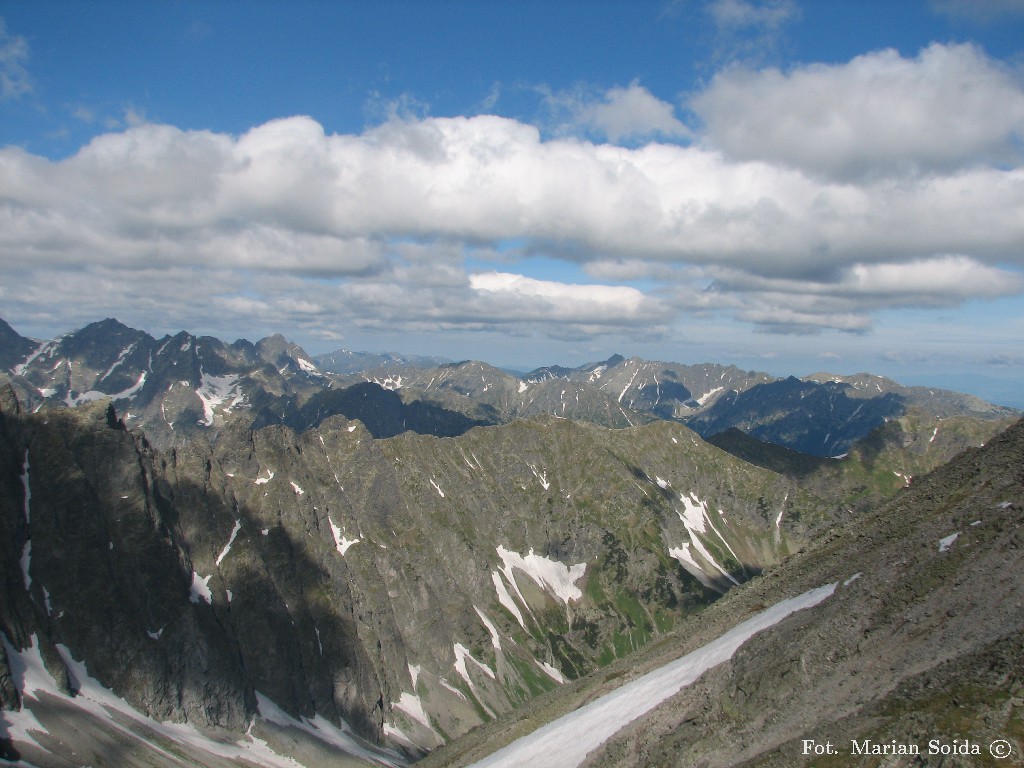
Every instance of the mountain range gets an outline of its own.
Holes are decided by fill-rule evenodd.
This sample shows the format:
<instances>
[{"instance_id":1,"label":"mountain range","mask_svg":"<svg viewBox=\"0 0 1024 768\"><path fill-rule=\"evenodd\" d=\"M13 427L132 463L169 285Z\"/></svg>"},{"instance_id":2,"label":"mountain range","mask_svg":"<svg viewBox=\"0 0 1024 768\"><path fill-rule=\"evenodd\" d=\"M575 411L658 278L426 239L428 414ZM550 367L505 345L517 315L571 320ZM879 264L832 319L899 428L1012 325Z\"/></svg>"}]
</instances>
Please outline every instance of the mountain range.
<instances>
[{"instance_id":1,"label":"mountain range","mask_svg":"<svg viewBox=\"0 0 1024 768\"><path fill-rule=\"evenodd\" d=\"M302 431L335 414L360 419L377 438L408 431L452 437L475 426L498 425L544 413L618 429L664 419L685 424L706 438L736 427L756 439L820 457L837 457L881 425L914 409L943 420L958 415L997 423L1020 414L1014 409L992 405L970 395L921 387L905 387L881 376L816 374L809 377L777 379L767 374L714 364L685 365L614 356L604 361L571 368L550 365L518 376L478 361L434 364L434 360L343 351L315 357L280 336L230 343L184 332L158 339L108 318L43 343L24 338L0 319L0 357L5 367L4 375L30 410L44 405L70 406L110 397L128 426L141 428L155 447L183 445L200 433L214 438L226 424L237 421L256 428L280 423Z\"/></svg>"},{"instance_id":2,"label":"mountain range","mask_svg":"<svg viewBox=\"0 0 1024 768\"><path fill-rule=\"evenodd\" d=\"M588 758L595 765L798 765L801 738L917 739L930 728L951 740L968 725L1021 743L1019 661L1021 579L1011 564L1020 547L1024 443L1019 414L957 393L908 387L874 376L780 378L713 364L690 366L619 357L575 368L551 367L517 375L481 363L366 357L369 369L353 372L355 354L313 357L278 335L253 343L179 334L158 339L109 319L44 343L27 339L0 323L0 357L7 370L0 382L0 633L0 756L34 765L404 765L463 765L629 680L714 643L734 626L784 600L833 583L831 595L759 630L718 667L632 724L619 725ZM971 705L958 722L945 717L952 696Z\"/></svg>"}]
</instances>

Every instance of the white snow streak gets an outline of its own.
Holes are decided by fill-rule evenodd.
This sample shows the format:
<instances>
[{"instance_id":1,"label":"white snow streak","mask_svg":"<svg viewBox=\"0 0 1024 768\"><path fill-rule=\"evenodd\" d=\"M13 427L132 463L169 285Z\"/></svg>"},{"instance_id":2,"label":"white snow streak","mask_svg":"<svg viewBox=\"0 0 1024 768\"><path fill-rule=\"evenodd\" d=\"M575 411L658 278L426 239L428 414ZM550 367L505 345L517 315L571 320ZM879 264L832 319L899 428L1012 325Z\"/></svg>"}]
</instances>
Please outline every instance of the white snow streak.
<instances>
[{"instance_id":1,"label":"white snow streak","mask_svg":"<svg viewBox=\"0 0 1024 768\"><path fill-rule=\"evenodd\" d=\"M778 623L794 612L814 606L832 595L838 584L833 583L780 602L739 625L712 642L659 669L645 675L542 727L476 763L470 768L518 768L525 765L534 768L573 768L581 764L587 755L628 724L639 718L696 680L707 671L730 659L739 647L752 636Z\"/></svg>"},{"instance_id":2,"label":"white snow streak","mask_svg":"<svg viewBox=\"0 0 1024 768\"><path fill-rule=\"evenodd\" d=\"M214 564L219 567L221 563L230 551L231 547L241 528L241 519L236 519L235 524L232 530L227 543L218 556Z\"/></svg>"},{"instance_id":3,"label":"white snow streak","mask_svg":"<svg viewBox=\"0 0 1024 768\"><path fill-rule=\"evenodd\" d=\"M495 626L479 607L474 606L474 608L480 618L490 633L492 645L495 650L501 650L501 644L499 635Z\"/></svg>"},{"instance_id":4,"label":"white snow streak","mask_svg":"<svg viewBox=\"0 0 1024 768\"><path fill-rule=\"evenodd\" d=\"M707 502L701 500L692 492L688 498L680 493L680 500L684 505L684 511L676 510L688 533L693 546L705 560L709 564L734 584L739 584L727 571L718 564L714 557L697 535L697 533L706 533L708 524L735 558L735 556L728 544L712 523L707 513ZM703 571L689 552L689 547L684 543L681 549L670 549L669 554L679 560L684 566L688 564L693 565ZM706 586L710 586L700 574L687 569Z\"/></svg>"},{"instance_id":5,"label":"white snow streak","mask_svg":"<svg viewBox=\"0 0 1024 768\"><path fill-rule=\"evenodd\" d=\"M954 533L939 540L939 552L947 552L952 546L959 536L959 533Z\"/></svg>"},{"instance_id":6,"label":"white snow streak","mask_svg":"<svg viewBox=\"0 0 1024 768\"><path fill-rule=\"evenodd\" d=\"M24 545L22 554L20 560L21 569L23 574L23 579L26 591L29 591L31 586L30 566L31 556L31 539L27 539Z\"/></svg>"},{"instance_id":7,"label":"white snow streak","mask_svg":"<svg viewBox=\"0 0 1024 768\"><path fill-rule=\"evenodd\" d=\"M299 485L292 481L290 483L292 487L295 494L298 495L304 495L304 491Z\"/></svg>"},{"instance_id":8,"label":"white snow streak","mask_svg":"<svg viewBox=\"0 0 1024 768\"><path fill-rule=\"evenodd\" d=\"M436 490L440 497L444 498L445 494L444 493L435 480L431 477L430 483Z\"/></svg>"},{"instance_id":9,"label":"white snow streak","mask_svg":"<svg viewBox=\"0 0 1024 768\"><path fill-rule=\"evenodd\" d=\"M499 571L492 571L492 578L500 604L508 610L517 620L524 630L526 629L523 616L518 606L513 599L507 589Z\"/></svg>"},{"instance_id":10,"label":"white snow streak","mask_svg":"<svg viewBox=\"0 0 1024 768\"><path fill-rule=\"evenodd\" d=\"M632 385L640 371L638 367L634 372L630 380L619 395L618 400L621 403L625 395L628 390Z\"/></svg>"},{"instance_id":11,"label":"white snow streak","mask_svg":"<svg viewBox=\"0 0 1024 768\"><path fill-rule=\"evenodd\" d=\"M561 672L557 669L548 663L535 660L536 663L544 673L560 684L564 684L565 680Z\"/></svg>"}]
</instances>

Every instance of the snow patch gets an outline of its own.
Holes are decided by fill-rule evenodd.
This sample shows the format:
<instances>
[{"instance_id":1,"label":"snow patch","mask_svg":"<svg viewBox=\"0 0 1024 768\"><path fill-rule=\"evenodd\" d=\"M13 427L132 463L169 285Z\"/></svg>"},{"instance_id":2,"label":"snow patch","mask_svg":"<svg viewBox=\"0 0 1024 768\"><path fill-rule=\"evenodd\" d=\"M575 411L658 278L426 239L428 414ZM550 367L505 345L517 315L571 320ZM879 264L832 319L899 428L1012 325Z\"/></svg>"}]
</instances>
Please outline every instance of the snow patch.
<instances>
[{"instance_id":1,"label":"snow patch","mask_svg":"<svg viewBox=\"0 0 1024 768\"><path fill-rule=\"evenodd\" d=\"M329 516L328 521L331 528L337 551L344 557L350 547L356 543L360 543L360 539L349 539L342 534L342 529L334 524Z\"/></svg>"},{"instance_id":2,"label":"snow patch","mask_svg":"<svg viewBox=\"0 0 1024 768\"><path fill-rule=\"evenodd\" d=\"M204 410L204 419L197 423L207 427L212 427L214 422L214 409L222 404L232 397L232 402L222 410L229 412L234 407L244 401L244 397L239 388L239 382L240 376L236 374L228 374L224 376L214 376L204 372L200 367L201 381L200 386L196 390L196 394L202 402Z\"/></svg>"},{"instance_id":3,"label":"snow patch","mask_svg":"<svg viewBox=\"0 0 1024 768\"><path fill-rule=\"evenodd\" d=\"M403 691L398 702L392 704L393 708L400 710L416 721L432 731L434 730L432 726L419 696Z\"/></svg>"},{"instance_id":4,"label":"snow patch","mask_svg":"<svg viewBox=\"0 0 1024 768\"><path fill-rule=\"evenodd\" d=\"M292 487L295 494L298 495L304 495L304 491L299 485L292 481L290 483Z\"/></svg>"},{"instance_id":5,"label":"snow patch","mask_svg":"<svg viewBox=\"0 0 1024 768\"><path fill-rule=\"evenodd\" d=\"M212 593L208 585L210 579L212 574L204 578L200 576L197 572L193 571L190 589L190 601L197 604L202 600L212 605Z\"/></svg>"},{"instance_id":6,"label":"snow patch","mask_svg":"<svg viewBox=\"0 0 1024 768\"><path fill-rule=\"evenodd\" d=\"M507 550L499 545L496 550L504 565L502 570L510 582L514 584L513 568L517 568L531 578L540 586L567 604L582 597L582 591L574 584L585 575L586 563L581 563L569 566L542 556L535 555L532 547L525 557L515 552Z\"/></svg>"},{"instance_id":7,"label":"snow patch","mask_svg":"<svg viewBox=\"0 0 1024 768\"><path fill-rule=\"evenodd\" d=\"M264 478L258 476L254 483L256 485L263 485L269 483L269 481L273 479L275 475L275 472L267 468L268 477Z\"/></svg>"},{"instance_id":8,"label":"snow patch","mask_svg":"<svg viewBox=\"0 0 1024 768\"><path fill-rule=\"evenodd\" d=\"M546 662L542 662L535 659L534 661L541 670L559 684L564 684L565 680L561 672L556 668Z\"/></svg>"},{"instance_id":9,"label":"snow patch","mask_svg":"<svg viewBox=\"0 0 1024 768\"><path fill-rule=\"evenodd\" d=\"M459 674L470 687L475 689L475 685L470 678L466 664L467 659L471 661L485 674L491 679L495 679L495 673L489 666L475 659L467 648L460 643L455 643L453 647L456 659L454 666L456 670Z\"/></svg>"},{"instance_id":10,"label":"snow patch","mask_svg":"<svg viewBox=\"0 0 1024 768\"><path fill-rule=\"evenodd\" d=\"M531 464L530 468L533 474L538 480L545 491L550 489L550 483L547 479L547 474L546 469L542 472L537 469L537 467Z\"/></svg>"},{"instance_id":11,"label":"snow patch","mask_svg":"<svg viewBox=\"0 0 1024 768\"><path fill-rule=\"evenodd\" d=\"M739 583L717 562L697 534L702 533L706 534L708 524L735 559L735 554L722 535L713 525L707 513L707 502L700 499L692 492L688 497L680 494L680 500L684 506L684 511L676 510L688 533L693 547L707 563L719 572L735 585ZM684 543L680 549L670 549L669 554L681 562L685 568L686 564L694 565L702 572L704 571L689 552L689 547ZM705 585L709 586L699 573L687 569Z\"/></svg>"},{"instance_id":12,"label":"snow patch","mask_svg":"<svg viewBox=\"0 0 1024 768\"><path fill-rule=\"evenodd\" d=\"M724 390L724 387L720 386L712 389L695 400L700 406L704 406L708 401L714 397L720 392Z\"/></svg>"},{"instance_id":13,"label":"snow patch","mask_svg":"<svg viewBox=\"0 0 1024 768\"><path fill-rule=\"evenodd\" d=\"M108 398L114 401L133 397L144 386L148 372L143 371L134 385L118 393L108 393L95 390L91 390L77 396L72 396L70 392L65 396L65 403L70 407L75 407L81 404Z\"/></svg>"},{"instance_id":14,"label":"snow patch","mask_svg":"<svg viewBox=\"0 0 1024 768\"><path fill-rule=\"evenodd\" d=\"M24 545L20 561L24 584L26 591L29 591L31 587L30 564L31 558L31 539L27 539Z\"/></svg>"},{"instance_id":15,"label":"snow patch","mask_svg":"<svg viewBox=\"0 0 1024 768\"><path fill-rule=\"evenodd\" d=\"M430 483L436 490L440 497L444 498L445 494L444 493L435 480L431 477Z\"/></svg>"},{"instance_id":16,"label":"snow patch","mask_svg":"<svg viewBox=\"0 0 1024 768\"><path fill-rule=\"evenodd\" d=\"M943 553L949 551L953 544L959 536L959 533L957 532L943 538L938 541L938 552Z\"/></svg>"}]
</instances>

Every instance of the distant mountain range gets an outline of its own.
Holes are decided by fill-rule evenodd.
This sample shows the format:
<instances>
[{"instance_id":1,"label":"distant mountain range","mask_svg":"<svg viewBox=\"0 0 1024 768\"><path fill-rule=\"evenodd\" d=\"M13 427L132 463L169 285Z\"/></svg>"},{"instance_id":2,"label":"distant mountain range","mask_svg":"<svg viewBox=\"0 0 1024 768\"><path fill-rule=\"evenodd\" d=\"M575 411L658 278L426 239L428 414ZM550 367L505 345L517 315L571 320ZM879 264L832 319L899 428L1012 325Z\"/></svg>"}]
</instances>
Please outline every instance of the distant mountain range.
<instances>
[{"instance_id":1,"label":"distant mountain range","mask_svg":"<svg viewBox=\"0 0 1024 768\"><path fill-rule=\"evenodd\" d=\"M0 320L0 355L7 377L28 407L71 405L111 397L127 426L142 428L154 446L183 445L199 433L212 437L234 420L256 427L282 423L302 431L336 414L360 419L377 438L408 431L451 437L475 426L496 425L544 414L621 429L663 419L685 424L706 438L736 428L757 439L823 458L840 455L879 426L914 409L941 419L959 416L998 421L1019 413L968 395L923 387L904 387L888 379L867 374L846 377L820 374L800 379L776 379L767 374L714 364L686 365L618 356L574 368L550 365L518 376L479 361L440 363L430 358L339 351L314 357L280 336L229 344L211 337L195 337L185 332L157 339L109 318L43 343L26 339Z\"/></svg>"}]
</instances>

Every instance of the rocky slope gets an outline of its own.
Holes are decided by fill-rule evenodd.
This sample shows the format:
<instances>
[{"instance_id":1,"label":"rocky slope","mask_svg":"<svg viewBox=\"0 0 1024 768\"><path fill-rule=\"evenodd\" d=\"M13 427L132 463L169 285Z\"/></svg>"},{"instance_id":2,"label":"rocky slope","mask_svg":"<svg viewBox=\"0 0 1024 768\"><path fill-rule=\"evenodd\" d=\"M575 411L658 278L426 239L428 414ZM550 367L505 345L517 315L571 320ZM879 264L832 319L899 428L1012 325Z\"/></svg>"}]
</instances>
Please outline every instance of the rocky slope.
<instances>
[{"instance_id":1,"label":"rocky slope","mask_svg":"<svg viewBox=\"0 0 1024 768\"><path fill-rule=\"evenodd\" d=\"M948 766L1021 765L1024 758L1024 671L1019 650L1024 636L1024 575L1017 566L1024 541L1024 422L1019 422L981 448L970 448L947 465L917 480L887 504L858 516L788 561L735 590L686 625L686 630L665 639L627 665L608 667L541 700L536 712L486 727L434 753L423 762L424 768L467 765L541 724L714 639L742 620L779 600L825 584L836 584L835 593L815 607L799 612L747 641L731 658L645 716L626 726L584 761L586 766ZM1009 750L1009 756L997 761L989 748Z\"/></svg>"},{"instance_id":2,"label":"rocky slope","mask_svg":"<svg viewBox=\"0 0 1024 768\"><path fill-rule=\"evenodd\" d=\"M299 434L279 425L256 431L226 423L214 445L200 439L162 453L128 428L106 400L27 414L7 389L2 404L0 462L3 589L0 593L0 628L15 658L37 648L54 679L72 688L72 659L145 716L223 729L241 740L254 715L282 710L301 722L346 722L366 738L417 755L649 643L728 590L805 544L813 527L828 523L832 510L778 475L745 464L704 443L683 426L666 422L612 431L548 417L466 432L453 440L408 433L377 441L359 424L337 416ZM32 705L34 698L16 687L9 663L0 665L0 690L5 708ZM30 743L11 744L36 765L57 765ZM39 737L52 754L62 754L56 738Z\"/></svg>"}]
</instances>

